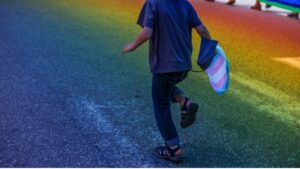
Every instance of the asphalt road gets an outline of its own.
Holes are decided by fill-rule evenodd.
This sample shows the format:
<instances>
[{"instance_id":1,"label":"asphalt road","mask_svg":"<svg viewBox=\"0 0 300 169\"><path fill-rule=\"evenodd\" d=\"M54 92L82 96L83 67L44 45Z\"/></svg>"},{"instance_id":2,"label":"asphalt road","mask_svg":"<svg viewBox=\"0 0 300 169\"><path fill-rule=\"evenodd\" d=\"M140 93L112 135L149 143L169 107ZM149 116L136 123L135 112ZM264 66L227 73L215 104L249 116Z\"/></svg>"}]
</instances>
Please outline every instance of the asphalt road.
<instances>
[{"instance_id":1,"label":"asphalt road","mask_svg":"<svg viewBox=\"0 0 300 169\"><path fill-rule=\"evenodd\" d=\"M186 130L179 129L182 140L184 159L181 163L175 164L155 158L152 152L154 147L162 144L162 140L156 127L152 111L150 92L151 76L148 72L147 59L125 57L120 55L120 46L115 44L110 34L97 34L98 30L105 28L86 25L80 21L74 22L71 14L67 14L61 8L49 9L36 1L30 1L26 3L19 1L1 0L0 5L0 119L0 167L246 167L281 166L296 166L300 164L297 160L299 153L295 152L290 162L282 161L278 164L272 162L275 160L266 161L258 155L259 151L251 152L251 144L243 143L245 135L235 130L229 130L217 121L204 115L200 115L195 126ZM202 103L202 111L208 111L213 103ZM196 90L196 85L188 86L186 81L183 85L189 91ZM179 115L174 113L174 120L179 123ZM175 105L171 110L178 113L179 108ZM256 109L247 105L245 109ZM239 100L232 96L231 101ZM293 141L299 139L298 134ZM109 50L115 45L115 50ZM137 54L143 53L140 49Z\"/></svg>"}]
</instances>

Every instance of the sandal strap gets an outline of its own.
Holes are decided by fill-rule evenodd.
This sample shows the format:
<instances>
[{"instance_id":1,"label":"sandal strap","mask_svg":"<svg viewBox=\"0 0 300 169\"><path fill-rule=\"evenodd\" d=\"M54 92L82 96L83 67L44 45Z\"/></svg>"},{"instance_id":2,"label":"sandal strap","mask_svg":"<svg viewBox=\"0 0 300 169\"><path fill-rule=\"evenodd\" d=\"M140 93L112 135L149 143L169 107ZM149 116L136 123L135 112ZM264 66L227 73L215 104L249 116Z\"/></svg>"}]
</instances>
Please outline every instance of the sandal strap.
<instances>
[{"instance_id":1,"label":"sandal strap","mask_svg":"<svg viewBox=\"0 0 300 169\"><path fill-rule=\"evenodd\" d=\"M160 147L157 152L158 152L160 156L169 157L170 155L170 153L167 147Z\"/></svg>"},{"instance_id":2,"label":"sandal strap","mask_svg":"<svg viewBox=\"0 0 300 169\"><path fill-rule=\"evenodd\" d=\"M168 159L174 162L175 162L179 161L181 156L181 152L180 145L177 145L177 147L173 149L172 149L168 146L167 145L162 147L157 147L156 150L156 154L159 158Z\"/></svg>"},{"instance_id":3,"label":"sandal strap","mask_svg":"<svg viewBox=\"0 0 300 169\"><path fill-rule=\"evenodd\" d=\"M190 99L186 97L185 96L185 100L183 106L181 107L181 111L187 111L187 103Z\"/></svg>"}]
</instances>

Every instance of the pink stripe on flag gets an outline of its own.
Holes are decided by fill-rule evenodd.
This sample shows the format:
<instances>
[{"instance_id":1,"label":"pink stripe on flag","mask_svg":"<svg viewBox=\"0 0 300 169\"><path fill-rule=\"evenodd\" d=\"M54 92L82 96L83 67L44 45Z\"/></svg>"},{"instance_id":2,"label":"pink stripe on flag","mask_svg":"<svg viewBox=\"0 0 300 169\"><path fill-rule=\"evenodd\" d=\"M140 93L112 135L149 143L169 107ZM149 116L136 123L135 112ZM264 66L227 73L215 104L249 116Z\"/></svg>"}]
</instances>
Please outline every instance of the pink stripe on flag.
<instances>
[{"instance_id":1,"label":"pink stripe on flag","mask_svg":"<svg viewBox=\"0 0 300 169\"><path fill-rule=\"evenodd\" d=\"M210 67L206 70L207 73L211 75L215 74L219 69L225 61L223 57L219 56L217 56L218 58L216 62Z\"/></svg>"}]
</instances>

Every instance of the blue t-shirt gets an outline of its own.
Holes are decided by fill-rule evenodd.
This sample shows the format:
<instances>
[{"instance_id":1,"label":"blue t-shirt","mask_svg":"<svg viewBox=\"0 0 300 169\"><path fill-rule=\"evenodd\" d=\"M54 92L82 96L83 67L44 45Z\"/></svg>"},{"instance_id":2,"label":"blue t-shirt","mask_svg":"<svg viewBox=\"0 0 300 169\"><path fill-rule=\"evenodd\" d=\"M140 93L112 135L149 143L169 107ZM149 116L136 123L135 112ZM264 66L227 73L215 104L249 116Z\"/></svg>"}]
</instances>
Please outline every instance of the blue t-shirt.
<instances>
[{"instance_id":1,"label":"blue t-shirt","mask_svg":"<svg viewBox=\"0 0 300 169\"><path fill-rule=\"evenodd\" d=\"M138 24L143 27L148 27L153 29L153 33L151 38L149 42L150 46L149 55L149 61L152 74L153 73L166 73L184 71L190 70L192 67L191 63L192 45L192 28L200 26L202 23L192 5L186 0L146 0L138 18Z\"/></svg>"}]
</instances>

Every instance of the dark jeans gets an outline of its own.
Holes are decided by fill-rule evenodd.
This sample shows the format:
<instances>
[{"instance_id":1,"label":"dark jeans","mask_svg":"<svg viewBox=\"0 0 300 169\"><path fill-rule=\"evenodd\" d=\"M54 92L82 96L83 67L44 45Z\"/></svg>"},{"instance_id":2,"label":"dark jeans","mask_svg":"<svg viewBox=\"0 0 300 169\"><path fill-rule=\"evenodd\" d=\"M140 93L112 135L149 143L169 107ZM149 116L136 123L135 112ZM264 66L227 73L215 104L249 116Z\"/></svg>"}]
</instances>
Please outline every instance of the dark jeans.
<instances>
[{"instance_id":1,"label":"dark jeans","mask_svg":"<svg viewBox=\"0 0 300 169\"><path fill-rule=\"evenodd\" d=\"M171 112L170 108L171 102L176 102L175 97L174 99L175 96L183 94L183 93L180 89L175 86L178 83L182 81L187 77L188 73L188 71L183 71L185 72L178 72L159 74L153 74L152 87L152 97L153 103L156 122L160 132L165 141L165 143L169 146L175 145L179 145L179 141L178 134L172 119Z\"/></svg>"}]
</instances>

